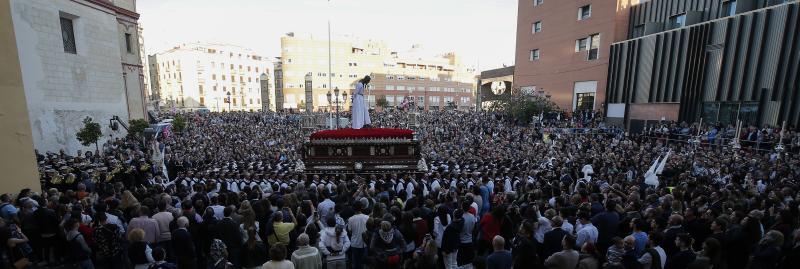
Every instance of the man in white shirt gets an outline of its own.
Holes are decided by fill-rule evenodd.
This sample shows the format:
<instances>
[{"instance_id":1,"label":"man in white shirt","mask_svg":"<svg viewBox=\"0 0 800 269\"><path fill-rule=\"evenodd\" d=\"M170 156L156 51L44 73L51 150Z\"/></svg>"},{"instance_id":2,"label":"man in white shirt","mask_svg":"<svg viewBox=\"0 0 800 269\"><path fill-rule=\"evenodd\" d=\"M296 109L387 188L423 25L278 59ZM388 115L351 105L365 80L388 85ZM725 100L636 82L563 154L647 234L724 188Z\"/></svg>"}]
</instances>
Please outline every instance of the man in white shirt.
<instances>
[{"instance_id":1,"label":"man in white shirt","mask_svg":"<svg viewBox=\"0 0 800 269\"><path fill-rule=\"evenodd\" d=\"M598 238L599 232L597 228L591 223L589 213L585 212L580 212L578 215L578 220L581 225L580 229L577 233L576 244L577 247L582 247L586 243L596 244Z\"/></svg>"},{"instance_id":2,"label":"man in white shirt","mask_svg":"<svg viewBox=\"0 0 800 269\"><path fill-rule=\"evenodd\" d=\"M356 214L349 218L347 222L347 228L351 236L350 238L351 244L348 252L351 256L350 260L352 263L352 269L359 269L363 268L363 263L366 252L365 252L368 242L364 242L363 234L367 231L366 223L369 217L362 212L365 205L360 201L356 201L354 207Z\"/></svg>"},{"instance_id":3,"label":"man in white shirt","mask_svg":"<svg viewBox=\"0 0 800 269\"><path fill-rule=\"evenodd\" d=\"M226 208L218 203L218 198L217 194L213 194L210 200L212 205L208 207L210 207L214 211L214 215L215 219L220 220L224 219L224 209Z\"/></svg>"}]
</instances>

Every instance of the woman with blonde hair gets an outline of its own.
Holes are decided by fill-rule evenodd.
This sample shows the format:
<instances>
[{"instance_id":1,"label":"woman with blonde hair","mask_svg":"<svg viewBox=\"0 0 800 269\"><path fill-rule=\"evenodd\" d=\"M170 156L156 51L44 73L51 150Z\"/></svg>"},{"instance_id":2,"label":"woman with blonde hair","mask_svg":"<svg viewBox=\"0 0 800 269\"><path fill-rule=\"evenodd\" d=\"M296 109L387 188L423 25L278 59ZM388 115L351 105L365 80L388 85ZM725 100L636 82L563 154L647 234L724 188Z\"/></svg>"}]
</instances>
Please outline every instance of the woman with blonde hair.
<instances>
[{"instance_id":1,"label":"woman with blonde hair","mask_svg":"<svg viewBox=\"0 0 800 269\"><path fill-rule=\"evenodd\" d=\"M130 231L128 235L128 239L130 243L128 250L128 257L133 265L134 265L134 269L147 269L154 261L152 254L152 250L148 244L145 240L145 231L139 228L137 228Z\"/></svg>"},{"instance_id":2,"label":"woman with blonde hair","mask_svg":"<svg viewBox=\"0 0 800 269\"><path fill-rule=\"evenodd\" d=\"M133 195L131 191L126 190L122 192L120 204L120 208L124 215L125 219L129 220L137 216L136 214L139 210L140 204L137 198Z\"/></svg>"}]
</instances>

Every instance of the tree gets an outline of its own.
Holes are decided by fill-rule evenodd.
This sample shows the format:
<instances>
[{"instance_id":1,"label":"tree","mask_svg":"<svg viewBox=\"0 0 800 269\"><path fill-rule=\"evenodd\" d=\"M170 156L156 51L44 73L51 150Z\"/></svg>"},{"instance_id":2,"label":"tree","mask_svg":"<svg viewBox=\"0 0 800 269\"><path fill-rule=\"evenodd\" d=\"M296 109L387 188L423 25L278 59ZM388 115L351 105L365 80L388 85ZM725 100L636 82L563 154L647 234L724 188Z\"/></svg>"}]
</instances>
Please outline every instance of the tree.
<instances>
[{"instance_id":1,"label":"tree","mask_svg":"<svg viewBox=\"0 0 800 269\"><path fill-rule=\"evenodd\" d=\"M385 108L389 106L389 104L385 96L381 96L376 100L376 104L378 107Z\"/></svg>"},{"instance_id":2,"label":"tree","mask_svg":"<svg viewBox=\"0 0 800 269\"><path fill-rule=\"evenodd\" d=\"M557 105L549 99L541 96L528 96L515 94L508 99L496 100L490 107L488 110L504 114L520 123L526 124L530 122L533 117L542 114L546 114L557 109Z\"/></svg>"},{"instance_id":3,"label":"tree","mask_svg":"<svg viewBox=\"0 0 800 269\"><path fill-rule=\"evenodd\" d=\"M99 139L102 135L101 127L99 123L93 122L92 118L87 116L83 121L84 126L76 133L76 137L79 142L84 146L88 146L91 144L95 144L96 148L96 151L100 149L97 143Z\"/></svg>"},{"instance_id":4,"label":"tree","mask_svg":"<svg viewBox=\"0 0 800 269\"><path fill-rule=\"evenodd\" d=\"M130 135L134 135L141 136L145 130L145 129L149 127L149 125L147 121L143 119L133 119L129 121L129 127L128 134Z\"/></svg>"},{"instance_id":5,"label":"tree","mask_svg":"<svg viewBox=\"0 0 800 269\"><path fill-rule=\"evenodd\" d=\"M181 115L177 115L173 118L172 125L173 127L175 132L181 132L185 129L186 125L186 121L184 117Z\"/></svg>"}]
</instances>

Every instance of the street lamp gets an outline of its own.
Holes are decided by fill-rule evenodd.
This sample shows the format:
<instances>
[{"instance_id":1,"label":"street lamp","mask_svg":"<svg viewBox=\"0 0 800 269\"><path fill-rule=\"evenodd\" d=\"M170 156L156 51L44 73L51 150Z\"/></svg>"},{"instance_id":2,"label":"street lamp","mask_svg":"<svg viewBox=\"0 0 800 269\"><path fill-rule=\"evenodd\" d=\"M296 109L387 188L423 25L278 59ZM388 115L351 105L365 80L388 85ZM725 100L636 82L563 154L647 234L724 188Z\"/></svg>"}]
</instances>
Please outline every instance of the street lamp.
<instances>
[{"instance_id":1,"label":"street lamp","mask_svg":"<svg viewBox=\"0 0 800 269\"><path fill-rule=\"evenodd\" d=\"M336 115L335 124L337 130L339 127L339 90L337 86L334 90L334 97L337 99L335 100L336 106Z\"/></svg>"},{"instance_id":2,"label":"street lamp","mask_svg":"<svg viewBox=\"0 0 800 269\"><path fill-rule=\"evenodd\" d=\"M332 119L332 114L331 116L332 111L331 107L332 103L332 95L330 89L326 94L327 99L328 103L329 120L330 119Z\"/></svg>"},{"instance_id":3,"label":"street lamp","mask_svg":"<svg viewBox=\"0 0 800 269\"><path fill-rule=\"evenodd\" d=\"M231 102L232 104L231 96L231 92L229 92L231 91L227 92L227 101L229 105L229 108L228 112L231 112Z\"/></svg>"}]
</instances>

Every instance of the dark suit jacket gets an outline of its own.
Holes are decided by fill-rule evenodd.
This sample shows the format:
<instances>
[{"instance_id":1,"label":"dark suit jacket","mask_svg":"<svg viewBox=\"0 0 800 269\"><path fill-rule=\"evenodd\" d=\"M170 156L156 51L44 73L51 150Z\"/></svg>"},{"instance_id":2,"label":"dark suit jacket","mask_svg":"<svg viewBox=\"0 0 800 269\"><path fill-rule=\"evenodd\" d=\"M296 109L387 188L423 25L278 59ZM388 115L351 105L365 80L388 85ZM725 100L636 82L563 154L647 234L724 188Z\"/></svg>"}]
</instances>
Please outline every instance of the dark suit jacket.
<instances>
[{"instance_id":1,"label":"dark suit jacket","mask_svg":"<svg viewBox=\"0 0 800 269\"><path fill-rule=\"evenodd\" d=\"M545 233L543 242L544 252L544 257L548 257L554 253L558 252L563 250L562 243L563 238L569 233L560 228L555 228L547 233Z\"/></svg>"},{"instance_id":2,"label":"dark suit jacket","mask_svg":"<svg viewBox=\"0 0 800 269\"><path fill-rule=\"evenodd\" d=\"M189 233L187 229L177 229L172 232L172 241L174 252L177 257L194 257L195 253L195 249L191 234Z\"/></svg>"},{"instance_id":3,"label":"dark suit jacket","mask_svg":"<svg viewBox=\"0 0 800 269\"><path fill-rule=\"evenodd\" d=\"M240 232L239 225L233 219L229 218L225 218L217 224L217 234L220 240L224 242L227 248L241 248L243 244L242 242L243 238Z\"/></svg>"}]
</instances>

